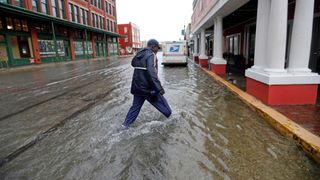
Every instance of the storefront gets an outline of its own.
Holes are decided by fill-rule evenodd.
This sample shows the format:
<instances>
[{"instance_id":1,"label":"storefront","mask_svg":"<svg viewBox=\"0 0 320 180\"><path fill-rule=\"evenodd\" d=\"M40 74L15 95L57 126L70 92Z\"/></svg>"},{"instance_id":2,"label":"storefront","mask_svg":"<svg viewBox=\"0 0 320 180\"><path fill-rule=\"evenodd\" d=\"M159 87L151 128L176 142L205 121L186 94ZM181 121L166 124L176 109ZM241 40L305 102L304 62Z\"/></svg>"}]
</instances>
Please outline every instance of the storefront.
<instances>
[{"instance_id":1,"label":"storefront","mask_svg":"<svg viewBox=\"0 0 320 180\"><path fill-rule=\"evenodd\" d=\"M107 38L108 50L109 56L116 55L117 55L118 49L118 45L117 38L109 37Z\"/></svg>"},{"instance_id":2,"label":"storefront","mask_svg":"<svg viewBox=\"0 0 320 180\"><path fill-rule=\"evenodd\" d=\"M0 59L2 67L7 66L16 66L29 64L33 62L33 50L32 46L29 26L29 22L25 19L18 17L14 18L3 16L0 19Z\"/></svg>"}]
</instances>

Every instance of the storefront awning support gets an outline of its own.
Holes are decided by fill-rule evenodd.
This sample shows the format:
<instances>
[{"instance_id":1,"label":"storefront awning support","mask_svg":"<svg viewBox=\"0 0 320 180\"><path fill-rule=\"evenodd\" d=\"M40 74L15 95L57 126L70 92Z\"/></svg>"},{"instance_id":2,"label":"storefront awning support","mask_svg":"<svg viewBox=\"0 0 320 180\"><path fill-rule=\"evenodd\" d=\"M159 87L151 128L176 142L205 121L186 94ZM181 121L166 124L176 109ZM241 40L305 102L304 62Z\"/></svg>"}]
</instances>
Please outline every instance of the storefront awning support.
<instances>
[{"instance_id":1,"label":"storefront awning support","mask_svg":"<svg viewBox=\"0 0 320 180\"><path fill-rule=\"evenodd\" d=\"M58 47L55 34L55 30L53 21L51 21L52 30L54 43L55 52L56 56L55 57L55 61L57 61L58 57Z\"/></svg>"}]
</instances>

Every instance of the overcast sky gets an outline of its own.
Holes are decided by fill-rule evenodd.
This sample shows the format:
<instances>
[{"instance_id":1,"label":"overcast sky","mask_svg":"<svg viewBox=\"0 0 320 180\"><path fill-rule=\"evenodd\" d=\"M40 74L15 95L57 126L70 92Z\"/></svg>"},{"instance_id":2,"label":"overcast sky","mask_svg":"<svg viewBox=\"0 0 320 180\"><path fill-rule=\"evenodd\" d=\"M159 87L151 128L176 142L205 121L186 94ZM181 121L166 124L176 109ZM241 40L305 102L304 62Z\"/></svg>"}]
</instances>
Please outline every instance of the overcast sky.
<instances>
[{"instance_id":1,"label":"overcast sky","mask_svg":"<svg viewBox=\"0 0 320 180\"><path fill-rule=\"evenodd\" d=\"M140 30L140 37L141 41L151 39L149 38L154 38L160 41L167 41L178 40L182 37L181 32L184 26L191 22L192 8L192 4L193 0L117 0L117 15L118 24L122 24L131 22L139 26Z\"/></svg>"}]
</instances>

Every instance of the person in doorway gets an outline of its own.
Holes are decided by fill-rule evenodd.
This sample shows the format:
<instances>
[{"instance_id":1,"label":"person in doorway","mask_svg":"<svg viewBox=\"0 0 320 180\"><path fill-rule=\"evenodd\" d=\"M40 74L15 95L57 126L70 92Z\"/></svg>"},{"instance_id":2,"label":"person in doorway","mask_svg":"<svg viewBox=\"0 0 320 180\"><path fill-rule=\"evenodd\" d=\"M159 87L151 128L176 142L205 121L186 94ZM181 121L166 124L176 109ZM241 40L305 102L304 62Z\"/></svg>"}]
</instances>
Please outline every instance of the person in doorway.
<instances>
[{"instance_id":1,"label":"person in doorway","mask_svg":"<svg viewBox=\"0 0 320 180\"><path fill-rule=\"evenodd\" d=\"M147 47L140 50L136 54L131 63L134 68L134 72L132 80L131 89L131 94L133 94L133 103L128 112L125 119L120 128L121 129L127 129L136 119L139 113L142 106L146 100L154 106L158 110L168 118L171 115L172 111L164 96L163 96L165 92L158 77L158 62L156 54L160 48L158 41L154 39L150 39L147 43Z\"/></svg>"}]
</instances>

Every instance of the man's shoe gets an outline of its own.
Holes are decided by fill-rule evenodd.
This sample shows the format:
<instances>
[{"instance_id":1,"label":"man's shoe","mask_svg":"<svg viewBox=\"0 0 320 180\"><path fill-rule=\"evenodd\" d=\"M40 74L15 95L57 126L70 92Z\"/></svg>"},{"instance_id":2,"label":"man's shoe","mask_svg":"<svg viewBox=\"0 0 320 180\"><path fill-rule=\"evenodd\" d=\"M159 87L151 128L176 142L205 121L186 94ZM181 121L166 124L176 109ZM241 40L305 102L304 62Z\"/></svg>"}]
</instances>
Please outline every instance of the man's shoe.
<instances>
[{"instance_id":1,"label":"man's shoe","mask_svg":"<svg viewBox=\"0 0 320 180\"><path fill-rule=\"evenodd\" d=\"M129 126L126 126L122 124L118 129L118 132L129 129Z\"/></svg>"}]
</instances>

